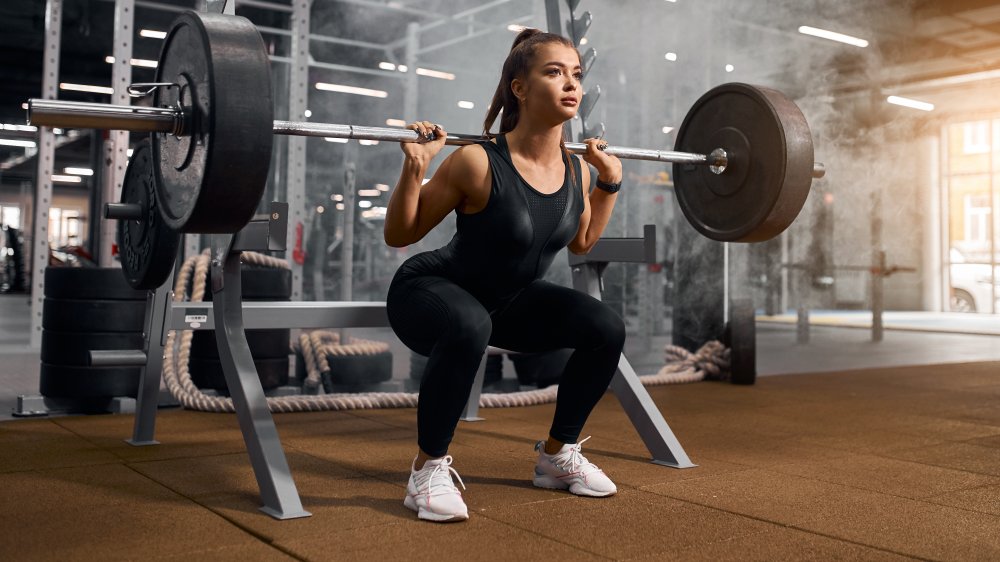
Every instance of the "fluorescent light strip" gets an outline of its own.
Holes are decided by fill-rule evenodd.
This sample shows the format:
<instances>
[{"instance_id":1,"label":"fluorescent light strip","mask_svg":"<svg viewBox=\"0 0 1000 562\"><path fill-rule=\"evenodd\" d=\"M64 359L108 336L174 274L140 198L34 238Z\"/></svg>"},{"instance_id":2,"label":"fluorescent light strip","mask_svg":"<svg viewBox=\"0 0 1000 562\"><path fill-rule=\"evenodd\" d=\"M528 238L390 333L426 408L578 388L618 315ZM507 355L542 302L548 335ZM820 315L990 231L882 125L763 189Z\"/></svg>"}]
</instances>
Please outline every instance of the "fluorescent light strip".
<instances>
[{"instance_id":1,"label":"fluorescent light strip","mask_svg":"<svg viewBox=\"0 0 1000 562\"><path fill-rule=\"evenodd\" d=\"M863 48L869 46L869 41L844 34L808 26L801 26L797 29L800 33L839 42Z\"/></svg>"},{"instance_id":2,"label":"fluorescent light strip","mask_svg":"<svg viewBox=\"0 0 1000 562\"><path fill-rule=\"evenodd\" d=\"M87 168L67 167L63 169L65 174L71 174L81 176L93 176L95 172L91 169Z\"/></svg>"},{"instance_id":3,"label":"fluorescent light strip","mask_svg":"<svg viewBox=\"0 0 1000 562\"><path fill-rule=\"evenodd\" d=\"M362 139L358 141L360 145L371 146L378 145L380 141L376 140L372 140Z\"/></svg>"},{"instance_id":4,"label":"fluorescent light strip","mask_svg":"<svg viewBox=\"0 0 1000 562\"><path fill-rule=\"evenodd\" d=\"M37 132L37 127L29 125L9 124L4 124L0 126L3 130L12 131L33 132Z\"/></svg>"},{"instance_id":5,"label":"fluorescent light strip","mask_svg":"<svg viewBox=\"0 0 1000 562\"><path fill-rule=\"evenodd\" d=\"M348 139L344 138L328 137L324 137L324 140L328 142L339 143L347 143Z\"/></svg>"},{"instance_id":6,"label":"fluorescent light strip","mask_svg":"<svg viewBox=\"0 0 1000 562\"><path fill-rule=\"evenodd\" d=\"M58 87L62 90L78 91L111 95L115 94L113 88L109 87L68 83L60 83Z\"/></svg>"},{"instance_id":7,"label":"fluorescent light strip","mask_svg":"<svg viewBox=\"0 0 1000 562\"><path fill-rule=\"evenodd\" d=\"M132 58L129 63L133 66L152 68L157 68L158 62L153 60ZM105 56L105 62L112 64L115 62L115 58L112 56Z\"/></svg>"},{"instance_id":8,"label":"fluorescent light strip","mask_svg":"<svg viewBox=\"0 0 1000 562\"><path fill-rule=\"evenodd\" d=\"M462 100L457 103L458 107L465 109L472 109L475 107L473 102L469 101Z\"/></svg>"},{"instance_id":9,"label":"fluorescent light strip","mask_svg":"<svg viewBox=\"0 0 1000 562\"><path fill-rule=\"evenodd\" d=\"M372 207L373 203L371 201L363 200L358 202L358 206L362 208L368 208Z\"/></svg>"},{"instance_id":10,"label":"fluorescent light strip","mask_svg":"<svg viewBox=\"0 0 1000 562\"><path fill-rule=\"evenodd\" d=\"M51 177L52 181L56 182L69 183L81 183L83 179L79 176L71 175L66 175L52 174Z\"/></svg>"},{"instance_id":11,"label":"fluorescent light strip","mask_svg":"<svg viewBox=\"0 0 1000 562\"><path fill-rule=\"evenodd\" d=\"M393 71L397 68L395 64L390 62L384 62L384 61L379 63L379 65L378 65L380 69L389 71Z\"/></svg>"},{"instance_id":12,"label":"fluorescent light strip","mask_svg":"<svg viewBox=\"0 0 1000 562\"><path fill-rule=\"evenodd\" d=\"M357 192L359 196L366 197L378 197L382 195L382 191L375 189L362 189Z\"/></svg>"},{"instance_id":13,"label":"fluorescent light strip","mask_svg":"<svg viewBox=\"0 0 1000 562\"><path fill-rule=\"evenodd\" d=\"M35 148L36 144L34 141L26 140L0 139L0 146L20 147L25 148Z\"/></svg>"},{"instance_id":14,"label":"fluorescent light strip","mask_svg":"<svg viewBox=\"0 0 1000 562\"><path fill-rule=\"evenodd\" d=\"M665 59L669 61L673 62L677 60L677 54L673 52L667 52L664 56Z\"/></svg>"},{"instance_id":15,"label":"fluorescent light strip","mask_svg":"<svg viewBox=\"0 0 1000 562\"><path fill-rule=\"evenodd\" d=\"M405 120L392 118L386 119L386 124L390 126L403 127L407 126Z\"/></svg>"},{"instance_id":16,"label":"fluorescent light strip","mask_svg":"<svg viewBox=\"0 0 1000 562\"><path fill-rule=\"evenodd\" d=\"M663 128L662 126L662 131L664 134L668 134L674 130L674 127L668 126L664 126Z\"/></svg>"},{"instance_id":17,"label":"fluorescent light strip","mask_svg":"<svg viewBox=\"0 0 1000 562\"><path fill-rule=\"evenodd\" d=\"M528 27L522 25L516 24L511 24L507 26L508 30L516 33L520 33L520 32L525 30Z\"/></svg>"},{"instance_id":18,"label":"fluorescent light strip","mask_svg":"<svg viewBox=\"0 0 1000 562\"><path fill-rule=\"evenodd\" d=\"M380 191L385 192L389 191L390 187L386 184L380 184L375 184L375 188Z\"/></svg>"},{"instance_id":19,"label":"fluorescent light strip","mask_svg":"<svg viewBox=\"0 0 1000 562\"><path fill-rule=\"evenodd\" d=\"M898 96L889 96L886 101L891 104L902 106L923 111L932 111L936 107L932 103L915 100Z\"/></svg>"},{"instance_id":20,"label":"fluorescent light strip","mask_svg":"<svg viewBox=\"0 0 1000 562\"><path fill-rule=\"evenodd\" d=\"M154 30L146 29L141 29L139 35L146 38L163 39L166 37L166 32Z\"/></svg>"},{"instance_id":21,"label":"fluorescent light strip","mask_svg":"<svg viewBox=\"0 0 1000 562\"><path fill-rule=\"evenodd\" d=\"M416 68L416 74L431 77L447 80L455 80L455 75L451 73L423 68Z\"/></svg>"},{"instance_id":22,"label":"fluorescent light strip","mask_svg":"<svg viewBox=\"0 0 1000 562\"><path fill-rule=\"evenodd\" d=\"M370 89L344 85L319 82L315 84L316 89L320 90L361 95L372 97L384 98L388 95L386 91Z\"/></svg>"}]
</instances>

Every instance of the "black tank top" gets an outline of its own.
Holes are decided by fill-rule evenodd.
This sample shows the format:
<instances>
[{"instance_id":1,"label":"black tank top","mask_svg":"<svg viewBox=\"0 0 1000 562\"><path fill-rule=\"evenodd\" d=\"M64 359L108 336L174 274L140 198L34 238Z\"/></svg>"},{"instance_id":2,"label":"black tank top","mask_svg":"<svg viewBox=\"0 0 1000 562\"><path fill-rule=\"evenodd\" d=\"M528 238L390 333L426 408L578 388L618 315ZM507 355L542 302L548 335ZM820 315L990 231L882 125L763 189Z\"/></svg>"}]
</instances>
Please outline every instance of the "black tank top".
<instances>
[{"instance_id":1,"label":"black tank top","mask_svg":"<svg viewBox=\"0 0 1000 562\"><path fill-rule=\"evenodd\" d=\"M544 276L557 253L569 244L577 232L584 207L579 159L563 156L565 171L563 185L553 194L542 194L527 183L514 167L504 135L499 135L494 143L481 143L488 156L492 180L491 192L485 208L469 215L457 211L457 232L445 247L415 255L402 265L396 276L425 275L441 275L461 286L478 299L492 313L533 281Z\"/></svg>"}]
</instances>

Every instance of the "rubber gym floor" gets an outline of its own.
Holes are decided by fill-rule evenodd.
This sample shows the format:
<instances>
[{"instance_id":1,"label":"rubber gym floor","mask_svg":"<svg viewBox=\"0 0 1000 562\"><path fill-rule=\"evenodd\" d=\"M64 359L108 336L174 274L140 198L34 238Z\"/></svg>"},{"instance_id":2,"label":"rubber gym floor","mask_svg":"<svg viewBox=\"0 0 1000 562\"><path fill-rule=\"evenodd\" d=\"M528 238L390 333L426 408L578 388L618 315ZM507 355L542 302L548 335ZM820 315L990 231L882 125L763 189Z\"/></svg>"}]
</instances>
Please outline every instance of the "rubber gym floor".
<instances>
[{"instance_id":1,"label":"rubber gym floor","mask_svg":"<svg viewBox=\"0 0 1000 562\"><path fill-rule=\"evenodd\" d=\"M193 560L502 560L543 557L549 560L1000 560L1000 350L995 337L889 330L883 343L870 343L864 330L817 326L808 344L796 344L794 326L760 323L757 327L761 376L754 387L707 382L647 388L697 468L678 470L655 465L612 394L605 395L585 428L585 454L619 483L619 495L599 500L532 488L533 443L544 435L554 406L483 410L486 421L460 425L451 453L467 488L470 521L446 526L420 522L402 503L409 461L414 453L414 409L282 414L275 419L305 508L313 517L279 522L258 511L259 495L234 416L162 408L157 425L158 446L135 448L124 443L132 428L131 415L64 416L0 421L0 560L182 559ZM0 382L4 413L38 357L16 342L18 314L0 314ZM21 307L3 298L4 312ZM643 349L626 350L639 359ZM641 344L661 348L661 340Z\"/></svg>"}]
</instances>

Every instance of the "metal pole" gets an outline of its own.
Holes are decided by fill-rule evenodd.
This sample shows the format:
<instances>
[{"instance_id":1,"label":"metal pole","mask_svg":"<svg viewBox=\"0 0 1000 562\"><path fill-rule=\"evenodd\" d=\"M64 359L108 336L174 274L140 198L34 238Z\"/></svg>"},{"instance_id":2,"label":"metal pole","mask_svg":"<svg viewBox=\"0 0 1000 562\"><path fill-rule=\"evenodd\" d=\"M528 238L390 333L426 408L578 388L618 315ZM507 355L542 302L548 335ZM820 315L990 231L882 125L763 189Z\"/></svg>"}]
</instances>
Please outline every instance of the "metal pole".
<instances>
[{"instance_id":1,"label":"metal pole","mask_svg":"<svg viewBox=\"0 0 1000 562\"><path fill-rule=\"evenodd\" d=\"M310 0L295 0L293 5L292 28L292 56L294 63L291 68L291 78L289 82L289 115L291 119L305 119L308 96L309 39L310 25ZM306 138L290 138L288 144L287 198L289 206L289 224L287 244L289 258L293 257L298 239L298 227L304 224L306 215ZM302 300L303 268L294 258L289 260L292 273L292 300Z\"/></svg>"},{"instance_id":2,"label":"metal pole","mask_svg":"<svg viewBox=\"0 0 1000 562\"><path fill-rule=\"evenodd\" d=\"M418 117L418 82L416 73L417 63L417 55L419 48L419 35L420 27L417 22L410 22L407 26L404 60L407 67L407 73L404 82L403 119L408 122L414 122Z\"/></svg>"},{"instance_id":3,"label":"metal pole","mask_svg":"<svg viewBox=\"0 0 1000 562\"><path fill-rule=\"evenodd\" d=\"M131 62L133 51L133 43L135 0L116 0L115 5L113 51L114 63L112 69L113 104L129 105L128 87L132 82ZM128 161L129 131L117 130L109 135L111 153L108 161L103 203L119 201L126 168ZM103 221L100 243L98 247L98 259L101 266L108 267L113 265L112 247L115 242L117 226L114 221Z\"/></svg>"},{"instance_id":4,"label":"metal pole","mask_svg":"<svg viewBox=\"0 0 1000 562\"><path fill-rule=\"evenodd\" d=\"M54 133L47 127L39 127L35 197L33 202L34 214L32 225L33 255L31 263L31 309L30 346L36 349L40 347L42 329L41 325L44 300L43 283L45 270L49 261L48 222L53 189L51 176L53 172L55 145ZM42 99L55 99L57 94L61 32L61 22L62 0L48 0L46 5L45 28L45 40L43 57Z\"/></svg>"},{"instance_id":5,"label":"metal pole","mask_svg":"<svg viewBox=\"0 0 1000 562\"><path fill-rule=\"evenodd\" d=\"M884 283L886 267L886 256L885 252L880 250L875 253L873 264L873 270L871 275L872 281L872 342L880 342L883 338L883 320L884 298Z\"/></svg>"},{"instance_id":6,"label":"metal pole","mask_svg":"<svg viewBox=\"0 0 1000 562\"><path fill-rule=\"evenodd\" d=\"M353 301L352 290L354 252L354 232L355 216L357 204L356 199L355 178L356 172L354 161L345 163L344 206L343 240L341 246L341 301Z\"/></svg>"}]
</instances>

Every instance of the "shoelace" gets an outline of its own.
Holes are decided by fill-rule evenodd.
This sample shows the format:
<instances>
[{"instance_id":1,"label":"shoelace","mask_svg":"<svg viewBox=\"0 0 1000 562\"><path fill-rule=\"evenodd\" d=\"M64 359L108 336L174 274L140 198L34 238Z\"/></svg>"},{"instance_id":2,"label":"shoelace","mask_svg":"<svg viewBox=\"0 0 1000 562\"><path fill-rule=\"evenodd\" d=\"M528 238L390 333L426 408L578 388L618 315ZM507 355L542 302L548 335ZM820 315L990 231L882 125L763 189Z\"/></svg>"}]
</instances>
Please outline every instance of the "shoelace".
<instances>
[{"instance_id":1,"label":"shoelace","mask_svg":"<svg viewBox=\"0 0 1000 562\"><path fill-rule=\"evenodd\" d=\"M466 489L465 485L457 471L451 467L453 457L447 454L434 468L424 483L425 492L430 496L430 491L436 480L439 481L439 485L446 487L449 491L441 493L448 493L456 488L450 476L452 473L456 477L461 485L463 490Z\"/></svg>"},{"instance_id":2,"label":"shoelace","mask_svg":"<svg viewBox=\"0 0 1000 562\"><path fill-rule=\"evenodd\" d=\"M586 457L582 455L581 451L583 443L592 437L588 437L570 446L569 450L563 453L551 456L551 460L565 471L568 467L570 473L583 472L580 468L591 468L594 470L600 471L599 467L588 461Z\"/></svg>"}]
</instances>

